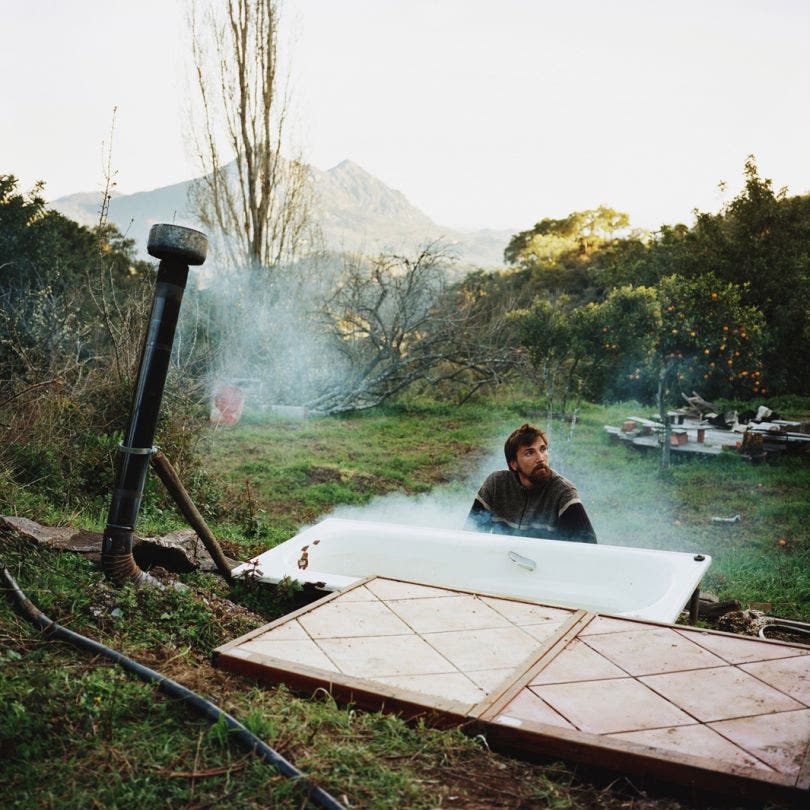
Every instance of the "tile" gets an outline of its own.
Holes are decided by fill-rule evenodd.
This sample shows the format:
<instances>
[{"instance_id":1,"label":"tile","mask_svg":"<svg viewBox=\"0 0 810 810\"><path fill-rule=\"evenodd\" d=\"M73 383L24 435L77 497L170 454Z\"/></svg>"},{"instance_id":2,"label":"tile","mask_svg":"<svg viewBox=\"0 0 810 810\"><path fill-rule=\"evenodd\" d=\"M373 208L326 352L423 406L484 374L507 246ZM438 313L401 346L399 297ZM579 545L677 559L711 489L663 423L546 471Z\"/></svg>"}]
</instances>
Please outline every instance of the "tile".
<instances>
[{"instance_id":1,"label":"tile","mask_svg":"<svg viewBox=\"0 0 810 810\"><path fill-rule=\"evenodd\" d=\"M366 584L367 589L379 598L386 601L398 599L408 599L449 595L456 593L442 588L379 578L375 578Z\"/></svg>"},{"instance_id":2,"label":"tile","mask_svg":"<svg viewBox=\"0 0 810 810\"><path fill-rule=\"evenodd\" d=\"M798 775L810 743L810 710L805 709L799 711L782 713L765 716L743 718L712 723L711 727L736 744L764 761L780 773L794 777Z\"/></svg>"},{"instance_id":3,"label":"tile","mask_svg":"<svg viewBox=\"0 0 810 810\"><path fill-rule=\"evenodd\" d=\"M496 690L505 689L509 682L510 683L515 672L513 667L501 668L481 670L465 671L465 675L488 694Z\"/></svg>"},{"instance_id":4,"label":"tile","mask_svg":"<svg viewBox=\"0 0 810 810\"><path fill-rule=\"evenodd\" d=\"M375 682L426 695L473 705L479 702L486 696L486 692L461 673L441 673L429 675L405 675L375 678Z\"/></svg>"},{"instance_id":5,"label":"tile","mask_svg":"<svg viewBox=\"0 0 810 810\"><path fill-rule=\"evenodd\" d=\"M309 639L310 637L299 623L294 619L288 621L269 630L259 636L254 637L253 641L260 639L287 640L292 640Z\"/></svg>"},{"instance_id":6,"label":"tile","mask_svg":"<svg viewBox=\"0 0 810 810\"><path fill-rule=\"evenodd\" d=\"M641 624L613 617L597 616L578 634L581 636L619 632L624 632L646 626Z\"/></svg>"},{"instance_id":7,"label":"tile","mask_svg":"<svg viewBox=\"0 0 810 810\"><path fill-rule=\"evenodd\" d=\"M345 602L335 600L319 606L315 609L298 617L298 621L312 638L332 638L410 634L411 630L381 602L367 602L363 601Z\"/></svg>"},{"instance_id":8,"label":"tile","mask_svg":"<svg viewBox=\"0 0 810 810\"><path fill-rule=\"evenodd\" d=\"M692 718L644 685L631 678L574 683L532 686L531 690L566 718L580 730L598 734L604 734L690 724L695 722Z\"/></svg>"},{"instance_id":9,"label":"tile","mask_svg":"<svg viewBox=\"0 0 810 810\"><path fill-rule=\"evenodd\" d=\"M419 634L459 630L470 630L497 627L506 627L511 626L507 619L479 599L465 594L458 594L448 596L390 601L387 606Z\"/></svg>"},{"instance_id":10,"label":"tile","mask_svg":"<svg viewBox=\"0 0 810 810\"><path fill-rule=\"evenodd\" d=\"M735 664L789 657L808 654L797 648L772 642L762 641L752 638L744 638L720 635L703 631L677 629L681 635L722 658L727 662ZM810 668L810 661L805 664Z\"/></svg>"},{"instance_id":11,"label":"tile","mask_svg":"<svg viewBox=\"0 0 810 810\"><path fill-rule=\"evenodd\" d=\"M463 672L503 668L513 668L524 662L528 656L538 648L537 640L516 627L508 626L503 628L459 631L427 634L423 636L424 640L437 650Z\"/></svg>"},{"instance_id":12,"label":"tile","mask_svg":"<svg viewBox=\"0 0 810 810\"><path fill-rule=\"evenodd\" d=\"M726 665L718 668L654 675L639 678L639 680L702 722L787 711L803 708L801 704L736 667Z\"/></svg>"},{"instance_id":13,"label":"tile","mask_svg":"<svg viewBox=\"0 0 810 810\"><path fill-rule=\"evenodd\" d=\"M377 596L364 585L354 587L341 592L335 600L343 603L353 601L378 601Z\"/></svg>"},{"instance_id":14,"label":"tile","mask_svg":"<svg viewBox=\"0 0 810 810\"><path fill-rule=\"evenodd\" d=\"M556 623L546 623L535 625L519 625L521 629L541 643L553 638L560 632L560 625Z\"/></svg>"},{"instance_id":15,"label":"tile","mask_svg":"<svg viewBox=\"0 0 810 810\"><path fill-rule=\"evenodd\" d=\"M532 680L530 685L626 677L626 673L581 641L574 639L536 676Z\"/></svg>"},{"instance_id":16,"label":"tile","mask_svg":"<svg viewBox=\"0 0 810 810\"><path fill-rule=\"evenodd\" d=\"M719 666L725 663L722 659L684 638L675 630L667 627L643 626L641 628L615 633L585 637L586 643L631 675L636 676L657 673L672 672Z\"/></svg>"},{"instance_id":17,"label":"tile","mask_svg":"<svg viewBox=\"0 0 810 810\"><path fill-rule=\"evenodd\" d=\"M363 678L387 677L405 674L427 674L456 671L454 667L428 644L417 636L380 636L374 637L320 639L317 644L344 674Z\"/></svg>"},{"instance_id":18,"label":"tile","mask_svg":"<svg viewBox=\"0 0 810 810\"><path fill-rule=\"evenodd\" d=\"M320 669L330 672L339 671L333 663L311 639L299 640L277 640L265 636L247 642L239 646L239 650L290 663L303 665Z\"/></svg>"},{"instance_id":19,"label":"tile","mask_svg":"<svg viewBox=\"0 0 810 810\"><path fill-rule=\"evenodd\" d=\"M559 625L569 620L576 610L550 607L510 599L482 596L481 600L513 623L519 626L552 623Z\"/></svg>"},{"instance_id":20,"label":"tile","mask_svg":"<svg viewBox=\"0 0 810 810\"><path fill-rule=\"evenodd\" d=\"M608 735L613 738L687 755L709 758L742 767L764 770L773 772L771 768L705 725L687 725L674 727L621 733Z\"/></svg>"},{"instance_id":21,"label":"tile","mask_svg":"<svg viewBox=\"0 0 810 810\"><path fill-rule=\"evenodd\" d=\"M528 722L558 726L568 729L574 729L575 727L550 706L530 690L524 688L500 713L494 720L495 722L513 727L519 727Z\"/></svg>"},{"instance_id":22,"label":"tile","mask_svg":"<svg viewBox=\"0 0 810 810\"><path fill-rule=\"evenodd\" d=\"M806 706L810 706L810 656L797 656L795 657L740 665L741 669L788 695Z\"/></svg>"}]
</instances>

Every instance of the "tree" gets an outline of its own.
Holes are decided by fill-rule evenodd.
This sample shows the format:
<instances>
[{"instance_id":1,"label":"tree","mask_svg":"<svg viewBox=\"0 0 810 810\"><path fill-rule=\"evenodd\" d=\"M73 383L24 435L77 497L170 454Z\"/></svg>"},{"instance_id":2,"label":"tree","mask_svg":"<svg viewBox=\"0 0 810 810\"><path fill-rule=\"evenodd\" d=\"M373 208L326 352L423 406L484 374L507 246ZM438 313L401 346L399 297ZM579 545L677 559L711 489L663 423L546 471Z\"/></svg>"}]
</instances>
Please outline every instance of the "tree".
<instances>
[{"instance_id":1,"label":"tree","mask_svg":"<svg viewBox=\"0 0 810 810\"><path fill-rule=\"evenodd\" d=\"M192 200L203 226L221 240L234 267L251 270L271 268L294 258L306 241L310 210L307 167L298 155L286 160L289 99L282 83L278 52L279 0L227 0L226 4L205 0L192 0L190 23L201 126L194 126L195 148L204 174L192 188Z\"/></svg>"},{"instance_id":2,"label":"tree","mask_svg":"<svg viewBox=\"0 0 810 810\"><path fill-rule=\"evenodd\" d=\"M509 326L504 318L482 318L474 297L462 288L448 289L446 285L446 257L436 245L427 245L414 258L383 254L374 258L350 257L332 295L321 309L321 319L342 362L334 364L335 373L332 381L309 405L310 409L328 414L373 407L417 382L432 386L452 385L455 391L465 391L465 398L483 385L499 382L518 359L512 344L502 333Z\"/></svg>"},{"instance_id":3,"label":"tree","mask_svg":"<svg viewBox=\"0 0 810 810\"><path fill-rule=\"evenodd\" d=\"M759 310L767 321L771 341L764 361L773 390L802 394L808 391L807 382L810 377L810 202L810 196L788 197L785 188L775 193L770 180L761 178L752 155L745 163L745 188L717 214L697 213L695 225L689 230L685 226L663 227L649 246L646 259L642 258L635 282L652 284L673 274L692 281L710 273L724 284L734 284L744 290L744 303Z\"/></svg>"},{"instance_id":4,"label":"tree","mask_svg":"<svg viewBox=\"0 0 810 810\"><path fill-rule=\"evenodd\" d=\"M537 294L551 299L567 296L581 303L594 299L592 274L594 263L603 252L617 242L616 233L629 227L629 215L601 206L596 209L574 212L562 219L545 218L530 229L513 236L504 252L504 261L518 267L524 282L524 288L531 294L524 296L524 300L532 300Z\"/></svg>"}]
</instances>

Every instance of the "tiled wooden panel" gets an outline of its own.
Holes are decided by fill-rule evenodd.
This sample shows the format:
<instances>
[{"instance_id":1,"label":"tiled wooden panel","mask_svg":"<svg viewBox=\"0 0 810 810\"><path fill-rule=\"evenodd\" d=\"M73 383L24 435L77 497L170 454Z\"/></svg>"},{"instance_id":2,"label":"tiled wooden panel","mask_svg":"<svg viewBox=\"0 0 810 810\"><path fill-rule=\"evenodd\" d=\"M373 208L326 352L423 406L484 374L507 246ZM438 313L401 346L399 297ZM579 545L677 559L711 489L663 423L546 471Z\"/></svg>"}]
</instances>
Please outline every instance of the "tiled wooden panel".
<instances>
[{"instance_id":1,"label":"tiled wooden panel","mask_svg":"<svg viewBox=\"0 0 810 810\"><path fill-rule=\"evenodd\" d=\"M374 577L220 648L217 659L223 667L240 668L247 660L258 675L264 662L272 670L287 669L293 681L297 670L321 669L331 684L339 676L366 681L369 691L382 684L389 690L405 690L411 698L420 695L427 705L441 708L436 699L473 707L527 666L557 634L584 611L539 606L503 598L487 597L452 590Z\"/></svg>"},{"instance_id":2,"label":"tiled wooden panel","mask_svg":"<svg viewBox=\"0 0 810 810\"><path fill-rule=\"evenodd\" d=\"M651 773L672 780L764 798L791 797L810 786L810 647L618 618L381 578L371 578L219 648L217 664L307 690L323 686L358 704L414 714L426 709L441 713L451 720L476 719L493 743L624 769Z\"/></svg>"},{"instance_id":3,"label":"tiled wooden panel","mask_svg":"<svg viewBox=\"0 0 810 810\"><path fill-rule=\"evenodd\" d=\"M590 761L601 762L594 750L605 744L604 763L615 757L617 740L629 743L649 768L650 758L656 759L670 778L679 778L678 768L686 781L696 781L715 787L736 779L743 794L759 781L763 796L803 783L810 744L810 688L810 649L804 646L762 641L706 631L597 616L561 649L548 652L520 682L511 686L482 713L481 718L502 728L509 743L532 746L532 735L546 737L545 749L554 749L547 739L561 723L556 714L582 735L580 741ZM575 737L565 736L565 750L569 750Z\"/></svg>"}]
</instances>

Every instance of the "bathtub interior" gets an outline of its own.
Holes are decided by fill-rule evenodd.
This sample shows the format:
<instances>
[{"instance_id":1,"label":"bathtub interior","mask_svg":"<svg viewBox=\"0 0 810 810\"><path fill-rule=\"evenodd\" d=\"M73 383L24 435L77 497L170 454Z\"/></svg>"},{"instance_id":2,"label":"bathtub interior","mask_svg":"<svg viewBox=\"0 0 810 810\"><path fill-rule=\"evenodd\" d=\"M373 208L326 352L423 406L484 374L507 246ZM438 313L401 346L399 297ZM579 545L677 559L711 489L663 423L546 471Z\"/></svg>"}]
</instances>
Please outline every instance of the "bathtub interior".
<instances>
[{"instance_id":1,"label":"bathtub interior","mask_svg":"<svg viewBox=\"0 0 810 810\"><path fill-rule=\"evenodd\" d=\"M235 577L255 565L255 575L263 581L277 582L286 577L330 591L340 590L365 577L375 575L497 596L505 596L553 605L580 608L605 614L674 623L698 585L711 561L710 556L647 549L585 544L381 523L329 518L307 529L233 571Z\"/></svg>"}]
</instances>

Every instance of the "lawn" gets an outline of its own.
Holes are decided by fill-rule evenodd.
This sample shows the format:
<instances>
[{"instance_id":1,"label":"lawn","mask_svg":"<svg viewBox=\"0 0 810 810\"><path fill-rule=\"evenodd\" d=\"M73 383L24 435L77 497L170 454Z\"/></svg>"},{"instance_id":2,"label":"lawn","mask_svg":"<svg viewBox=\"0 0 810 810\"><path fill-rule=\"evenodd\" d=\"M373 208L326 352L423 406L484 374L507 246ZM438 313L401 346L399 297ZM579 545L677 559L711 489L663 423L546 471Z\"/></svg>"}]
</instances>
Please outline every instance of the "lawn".
<instances>
[{"instance_id":1,"label":"lawn","mask_svg":"<svg viewBox=\"0 0 810 810\"><path fill-rule=\"evenodd\" d=\"M27 595L52 619L128 655L195 690L232 713L348 807L357 808L648 808L656 810L729 806L725 801L554 762L528 763L488 751L481 741L457 731L437 731L428 718L416 724L335 704L328 695L298 696L217 671L210 665L213 648L291 609L284 594L230 586L213 574L181 574L186 590L112 589L92 562L71 554L37 549L10 532L0 532L0 556ZM210 723L104 660L38 633L5 599L0 602L0 781L4 786L4 806L70 808L94 806L297 808L306 805L297 787L235 746L223 725ZM203 441L208 476L205 484L190 488L230 556L245 558L291 536L304 525L334 512L448 525L462 520L484 473L501 466L503 437L524 420L546 426L545 412L529 399L463 405L415 400L345 417L293 421L247 415L238 426L212 428ZM577 484L601 543L645 546L711 554L714 561L703 587L723 598L769 606L769 612L789 618L810 619L810 464L791 458L753 466L735 456L680 462L662 474L658 459L612 443L603 428L640 409L636 403L582 409L576 422L552 422L552 464ZM155 480L151 481L138 533L152 534L184 525L173 509L155 507ZM59 518L79 528L102 529L104 517L97 505ZM715 523L711 517L739 515L734 524ZM46 523L30 506L19 513Z\"/></svg>"}]
</instances>

